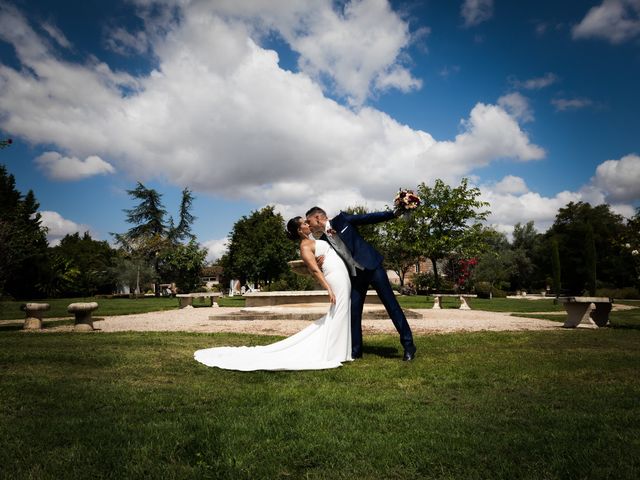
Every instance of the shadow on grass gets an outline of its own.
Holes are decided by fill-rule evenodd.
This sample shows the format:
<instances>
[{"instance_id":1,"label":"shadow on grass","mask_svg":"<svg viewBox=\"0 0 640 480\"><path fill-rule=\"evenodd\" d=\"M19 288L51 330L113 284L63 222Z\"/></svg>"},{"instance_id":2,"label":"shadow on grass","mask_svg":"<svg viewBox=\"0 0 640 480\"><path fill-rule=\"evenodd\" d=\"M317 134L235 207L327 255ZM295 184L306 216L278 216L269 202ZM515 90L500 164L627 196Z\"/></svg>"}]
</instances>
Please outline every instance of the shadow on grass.
<instances>
[{"instance_id":1,"label":"shadow on grass","mask_svg":"<svg viewBox=\"0 0 640 480\"><path fill-rule=\"evenodd\" d=\"M363 346L363 354L369 354L374 355L385 358L397 358L401 355L398 350L398 349L390 347L380 346Z\"/></svg>"},{"instance_id":2,"label":"shadow on grass","mask_svg":"<svg viewBox=\"0 0 640 480\"><path fill-rule=\"evenodd\" d=\"M22 330L23 326L22 324L12 324L8 325L0 325L0 332L2 332L17 331Z\"/></svg>"}]
</instances>

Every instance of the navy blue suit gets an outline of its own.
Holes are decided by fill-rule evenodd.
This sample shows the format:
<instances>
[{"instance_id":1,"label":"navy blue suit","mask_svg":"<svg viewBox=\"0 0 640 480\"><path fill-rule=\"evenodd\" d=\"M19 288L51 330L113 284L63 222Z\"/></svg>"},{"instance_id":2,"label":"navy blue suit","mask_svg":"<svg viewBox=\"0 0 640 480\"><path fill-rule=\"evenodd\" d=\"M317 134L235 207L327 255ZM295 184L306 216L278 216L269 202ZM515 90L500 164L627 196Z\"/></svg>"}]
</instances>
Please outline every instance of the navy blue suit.
<instances>
[{"instance_id":1,"label":"navy blue suit","mask_svg":"<svg viewBox=\"0 0 640 480\"><path fill-rule=\"evenodd\" d=\"M355 226L373 224L393 219L395 214L391 211L385 211L358 215L342 212L330 221L331 227L338 234L349 250L354 258L364 269L358 269L355 277L351 276L352 289L351 294L351 317L352 351L354 358L362 355L362 314L367 291L370 285L375 289L400 336L401 343L406 350L414 349L413 339L411 329L390 285L387 274L383 266L383 256L362 238Z\"/></svg>"}]
</instances>

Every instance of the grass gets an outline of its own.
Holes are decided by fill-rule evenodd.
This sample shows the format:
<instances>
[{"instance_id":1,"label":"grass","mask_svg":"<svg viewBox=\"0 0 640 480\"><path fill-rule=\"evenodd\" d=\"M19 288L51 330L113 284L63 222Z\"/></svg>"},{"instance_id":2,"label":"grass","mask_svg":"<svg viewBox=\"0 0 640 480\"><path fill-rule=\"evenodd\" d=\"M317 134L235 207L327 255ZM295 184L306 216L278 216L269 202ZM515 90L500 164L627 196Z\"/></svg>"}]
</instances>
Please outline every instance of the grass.
<instances>
[{"instance_id":1,"label":"grass","mask_svg":"<svg viewBox=\"0 0 640 480\"><path fill-rule=\"evenodd\" d=\"M552 298L541 300L531 300L500 298L487 299L475 298L468 298L467 301L472 309L479 310L501 312L531 312L564 311L563 305L555 305ZM414 296L399 296L399 302L403 308L432 308L433 304L433 297L420 295ZM457 297L442 297L441 302L442 308L457 308L461 305Z\"/></svg>"},{"instance_id":2,"label":"grass","mask_svg":"<svg viewBox=\"0 0 640 480\"><path fill-rule=\"evenodd\" d=\"M178 300L174 298L162 297L147 297L135 299L123 298L109 298L82 297L74 298L31 300L35 302L49 303L51 308L44 314L44 318L73 317L67 311L68 304L78 302L98 302L99 308L94 312L98 316L107 316L133 314L176 309L178 305ZM20 309L21 305L30 301L4 301L0 302L0 320L24 319L24 313ZM244 306L244 299L240 297L225 297L218 300L219 305L225 307ZM209 301L201 298L193 301L194 307L209 306Z\"/></svg>"},{"instance_id":3,"label":"grass","mask_svg":"<svg viewBox=\"0 0 640 480\"><path fill-rule=\"evenodd\" d=\"M632 308L634 309L613 311L609 314L609 326L613 328L640 329L640 308ZM530 318L539 318L563 323L566 319L566 314L559 314L514 314L514 316L518 316Z\"/></svg>"},{"instance_id":4,"label":"grass","mask_svg":"<svg viewBox=\"0 0 640 480\"><path fill-rule=\"evenodd\" d=\"M636 381L640 362L640 331L604 329L595 331L451 334L418 337L419 356L410 364L401 362L395 336L367 336L365 358L336 370L309 372L232 372L203 367L192 359L193 350L209 346L271 343L275 337L223 334L208 335L184 333L50 334L5 333L0 335L0 456L2 479L126 478L219 479L269 478L367 479L600 478L633 479L640 473L640 384Z\"/></svg>"}]
</instances>

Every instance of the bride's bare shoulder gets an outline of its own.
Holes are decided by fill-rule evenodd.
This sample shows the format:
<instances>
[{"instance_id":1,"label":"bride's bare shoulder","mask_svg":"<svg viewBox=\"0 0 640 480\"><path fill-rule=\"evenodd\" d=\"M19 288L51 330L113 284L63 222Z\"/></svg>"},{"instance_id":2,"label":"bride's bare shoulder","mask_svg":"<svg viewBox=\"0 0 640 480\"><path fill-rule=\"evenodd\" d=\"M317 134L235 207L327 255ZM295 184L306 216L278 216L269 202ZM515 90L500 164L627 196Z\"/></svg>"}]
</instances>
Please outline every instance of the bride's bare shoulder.
<instances>
[{"instance_id":1,"label":"bride's bare shoulder","mask_svg":"<svg viewBox=\"0 0 640 480\"><path fill-rule=\"evenodd\" d=\"M300 246L300 250L307 249L315 250L315 241L307 238L301 240Z\"/></svg>"}]
</instances>

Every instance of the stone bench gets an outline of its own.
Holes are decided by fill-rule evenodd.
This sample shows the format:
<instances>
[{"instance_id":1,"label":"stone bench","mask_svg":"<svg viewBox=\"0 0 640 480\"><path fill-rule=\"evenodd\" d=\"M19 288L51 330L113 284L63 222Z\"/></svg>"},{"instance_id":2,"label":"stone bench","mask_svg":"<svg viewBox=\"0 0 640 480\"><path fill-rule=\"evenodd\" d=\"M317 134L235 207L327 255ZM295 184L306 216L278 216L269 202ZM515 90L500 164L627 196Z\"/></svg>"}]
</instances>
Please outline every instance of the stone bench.
<instances>
[{"instance_id":1,"label":"stone bench","mask_svg":"<svg viewBox=\"0 0 640 480\"><path fill-rule=\"evenodd\" d=\"M26 316L24 324L22 329L29 330L36 330L42 328L42 322L43 312L50 310L50 305L46 303L26 303L21 305L20 309L25 312Z\"/></svg>"},{"instance_id":2,"label":"stone bench","mask_svg":"<svg viewBox=\"0 0 640 480\"><path fill-rule=\"evenodd\" d=\"M94 331L93 325L92 312L98 308L98 302L81 302L79 303L73 303L68 306L67 311L75 315L75 322L74 331Z\"/></svg>"},{"instance_id":3,"label":"stone bench","mask_svg":"<svg viewBox=\"0 0 640 480\"><path fill-rule=\"evenodd\" d=\"M197 292L199 293L177 294L176 297L179 301L179 309L192 306L194 298L210 298L210 307L219 307L215 300L216 298L221 296L221 292Z\"/></svg>"},{"instance_id":4,"label":"stone bench","mask_svg":"<svg viewBox=\"0 0 640 480\"><path fill-rule=\"evenodd\" d=\"M284 305L309 304L312 303L328 303L328 295L326 290L311 290L309 291L283 291L261 292L249 292L244 295L246 307L258 307ZM375 290L368 290L365 300L365 304L382 304Z\"/></svg>"},{"instance_id":5,"label":"stone bench","mask_svg":"<svg viewBox=\"0 0 640 480\"><path fill-rule=\"evenodd\" d=\"M557 302L563 304L567 314L567 318L563 326L565 328L576 328L579 324L596 325L599 327L603 327L607 325L609 321L609 314L612 308L613 298L607 297L593 297L574 296L570 297L558 297Z\"/></svg>"},{"instance_id":6,"label":"stone bench","mask_svg":"<svg viewBox=\"0 0 640 480\"><path fill-rule=\"evenodd\" d=\"M441 309L441 297L457 297L460 301L460 305L459 309L464 310L471 310L471 308L468 304L465 298L475 298L478 296L474 294L434 294L434 304L432 309Z\"/></svg>"}]
</instances>

